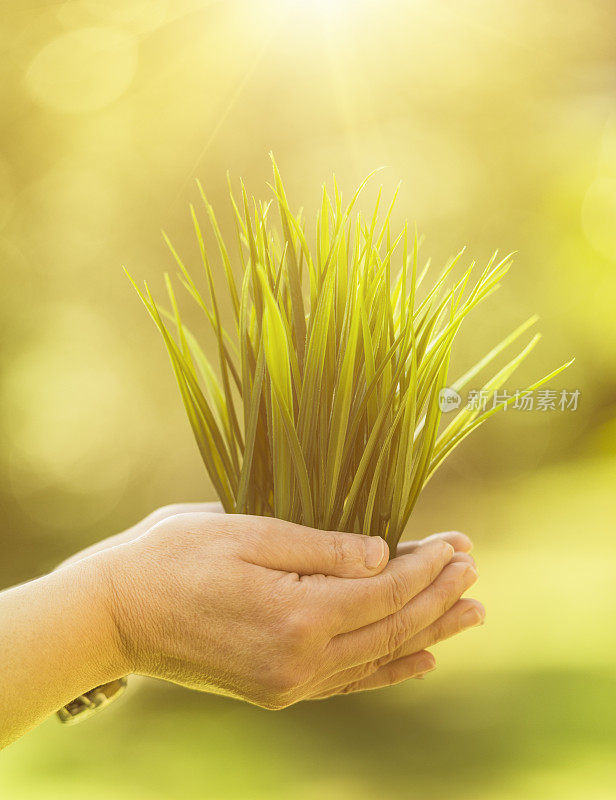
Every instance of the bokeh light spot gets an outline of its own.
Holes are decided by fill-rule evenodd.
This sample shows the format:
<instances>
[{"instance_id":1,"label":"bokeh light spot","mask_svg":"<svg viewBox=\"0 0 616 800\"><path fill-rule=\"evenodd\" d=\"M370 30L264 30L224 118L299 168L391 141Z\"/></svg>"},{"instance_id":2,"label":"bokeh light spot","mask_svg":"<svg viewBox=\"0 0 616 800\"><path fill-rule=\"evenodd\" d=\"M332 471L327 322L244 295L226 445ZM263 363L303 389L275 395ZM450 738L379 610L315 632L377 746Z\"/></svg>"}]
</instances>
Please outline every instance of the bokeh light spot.
<instances>
[{"instance_id":1,"label":"bokeh light spot","mask_svg":"<svg viewBox=\"0 0 616 800\"><path fill-rule=\"evenodd\" d=\"M152 424L123 352L123 346L106 319L85 305L67 302L51 305L41 316L39 334L29 346L15 356L2 378L0 389L1 424L12 466L12 490L17 501L31 514L35 512L31 498L45 489L54 488L50 498L69 492L91 497L91 503L100 502L111 506L124 490L128 476L132 473ZM47 523L53 524L54 504L46 505L38 498L38 512L47 515ZM66 514L62 511L61 518L65 525Z\"/></svg>"},{"instance_id":2,"label":"bokeh light spot","mask_svg":"<svg viewBox=\"0 0 616 800\"><path fill-rule=\"evenodd\" d=\"M26 83L31 96L39 103L60 112L71 113L87 112L97 110L111 103L124 93L133 79L136 71L138 58L136 45L134 37L124 32L110 28L97 27L81 29L62 34L46 45L33 60L26 74Z\"/></svg>"}]
</instances>

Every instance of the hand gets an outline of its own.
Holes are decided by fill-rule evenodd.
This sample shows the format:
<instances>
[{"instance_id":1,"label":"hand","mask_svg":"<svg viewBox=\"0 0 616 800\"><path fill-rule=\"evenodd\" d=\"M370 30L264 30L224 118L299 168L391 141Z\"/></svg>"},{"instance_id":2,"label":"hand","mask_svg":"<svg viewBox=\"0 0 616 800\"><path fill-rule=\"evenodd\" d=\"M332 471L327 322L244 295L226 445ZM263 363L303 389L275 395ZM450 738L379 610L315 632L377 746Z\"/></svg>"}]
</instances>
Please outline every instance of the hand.
<instances>
[{"instance_id":1,"label":"hand","mask_svg":"<svg viewBox=\"0 0 616 800\"><path fill-rule=\"evenodd\" d=\"M117 632L117 646L125 670L170 680L197 689L226 693L268 708L281 708L305 698L374 687L421 674L434 666L433 657L422 648L478 621L483 612L478 602L459 599L478 577L470 556L454 553L454 546L439 536L404 547L400 556L388 563L387 547L382 539L313 530L271 518L183 512L158 522L142 536L99 553L104 563L110 610ZM457 546L471 546L465 536L452 534Z\"/></svg>"},{"instance_id":2,"label":"hand","mask_svg":"<svg viewBox=\"0 0 616 800\"><path fill-rule=\"evenodd\" d=\"M402 682L412 678L423 678L426 673L436 668L435 656L424 650L469 628L483 624L486 610L479 601L468 598L461 598L438 619L411 637L393 652L380 659L337 674L323 683L312 697L316 699L323 699L334 695L376 689ZM436 533L421 540L402 543L397 547L397 556L413 553L423 544L443 540L452 545L455 551L450 563L467 563L475 567L475 562L470 553L472 542L466 535L458 532Z\"/></svg>"},{"instance_id":3,"label":"hand","mask_svg":"<svg viewBox=\"0 0 616 800\"><path fill-rule=\"evenodd\" d=\"M98 542L72 555L60 563L57 568L72 564L89 556L107 549L111 547L131 541L146 533L152 526L158 522L180 513L195 512L224 513L222 505L218 502L208 502L206 503L192 503L170 504L157 509L135 524L127 529Z\"/></svg>"}]
</instances>

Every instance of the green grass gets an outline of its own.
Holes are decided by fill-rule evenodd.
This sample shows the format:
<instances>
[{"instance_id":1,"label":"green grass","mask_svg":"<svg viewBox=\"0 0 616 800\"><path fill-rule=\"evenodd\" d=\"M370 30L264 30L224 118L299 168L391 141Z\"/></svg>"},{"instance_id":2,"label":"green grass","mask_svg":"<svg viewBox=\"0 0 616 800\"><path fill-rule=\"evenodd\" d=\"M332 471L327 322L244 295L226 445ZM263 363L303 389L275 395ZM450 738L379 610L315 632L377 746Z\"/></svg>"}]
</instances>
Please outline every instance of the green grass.
<instances>
[{"instance_id":1,"label":"green grass","mask_svg":"<svg viewBox=\"0 0 616 800\"><path fill-rule=\"evenodd\" d=\"M271 202L250 201L243 185L239 204L230 189L236 224L239 275L201 184L199 190L215 238L233 312L231 329L223 327L213 268L196 211L190 208L207 284L205 295L165 235L179 270L179 280L198 305L216 334L218 363L216 369L183 320L170 277L165 275L170 308L159 307L147 285L139 294L162 335L203 461L226 512L275 516L316 527L384 536L393 551L426 482L452 450L479 425L513 401L512 397L481 410L463 406L446 427L442 426L438 398L443 387L462 390L535 323L534 316L507 336L461 377L450 380L449 365L453 343L463 322L475 308L492 295L510 268L511 256L498 260L496 254L476 277L473 263L454 279L461 266L462 250L433 278L429 263L419 266L417 232L391 231L391 216L396 196L381 215L381 191L369 217L356 210L364 181L345 208L335 180L331 197L324 186L312 247L301 214L292 213L275 161ZM481 384L490 401L541 338L536 334L514 357ZM527 388L536 389L569 365L564 364ZM280 224L272 221L277 208Z\"/></svg>"}]
</instances>

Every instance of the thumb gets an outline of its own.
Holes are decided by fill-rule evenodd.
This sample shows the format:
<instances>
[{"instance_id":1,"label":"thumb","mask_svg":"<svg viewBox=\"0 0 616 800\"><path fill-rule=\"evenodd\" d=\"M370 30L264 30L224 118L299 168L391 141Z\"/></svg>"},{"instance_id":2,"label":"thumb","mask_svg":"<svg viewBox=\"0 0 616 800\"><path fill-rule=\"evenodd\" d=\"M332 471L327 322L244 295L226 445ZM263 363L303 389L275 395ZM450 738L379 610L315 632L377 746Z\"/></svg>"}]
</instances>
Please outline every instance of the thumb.
<instances>
[{"instance_id":1,"label":"thumb","mask_svg":"<svg viewBox=\"0 0 616 800\"><path fill-rule=\"evenodd\" d=\"M363 578L378 574L388 562L389 550L384 539L359 534L320 530L273 518L261 517L247 517L254 523L250 526L252 535L245 537L245 552L241 555L252 563L272 569L297 573L301 575L320 574L346 578Z\"/></svg>"}]
</instances>

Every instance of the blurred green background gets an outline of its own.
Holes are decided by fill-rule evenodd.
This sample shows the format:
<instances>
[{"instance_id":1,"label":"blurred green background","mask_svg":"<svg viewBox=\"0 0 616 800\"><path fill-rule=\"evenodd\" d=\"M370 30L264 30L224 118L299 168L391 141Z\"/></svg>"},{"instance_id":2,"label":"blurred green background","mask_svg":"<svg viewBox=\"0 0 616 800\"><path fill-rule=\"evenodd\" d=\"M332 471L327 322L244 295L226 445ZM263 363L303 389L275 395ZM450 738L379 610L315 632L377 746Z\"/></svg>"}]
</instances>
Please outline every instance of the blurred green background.
<instances>
[{"instance_id":1,"label":"blurred green background","mask_svg":"<svg viewBox=\"0 0 616 800\"><path fill-rule=\"evenodd\" d=\"M164 226L190 264L197 256L186 205L198 198L193 179L200 177L227 233L233 228L226 198L226 169L264 197L274 150L293 206L316 211L321 183L335 172L346 195L376 165L387 192L403 179L395 221L409 217L426 236L422 250L439 264L465 244L469 257L484 262L494 249L519 251L508 282L462 333L457 360L461 368L536 310L544 336L523 375L531 380L575 354L577 362L552 388L582 391L577 412L506 412L465 443L427 488L411 523L413 536L456 527L474 536L481 579L474 592L488 607L487 625L435 649L439 669L422 681L381 692L295 707L277 714L147 681L134 680L127 696L98 719L70 730L51 720L0 754L0 795L8 800L98 798L146 800L164 798L419 798L423 800L606 800L615 796L615 764L616 480L616 45L613 2L314 0L306 2L248 0L71 0L49 3L21 0L2 9L0 217L2 339L0 343L0 585L7 586L40 574L77 549L126 527L156 507L172 502L213 499L160 341L120 267L148 280L161 297L163 269L173 269L159 234Z\"/></svg>"}]
</instances>

